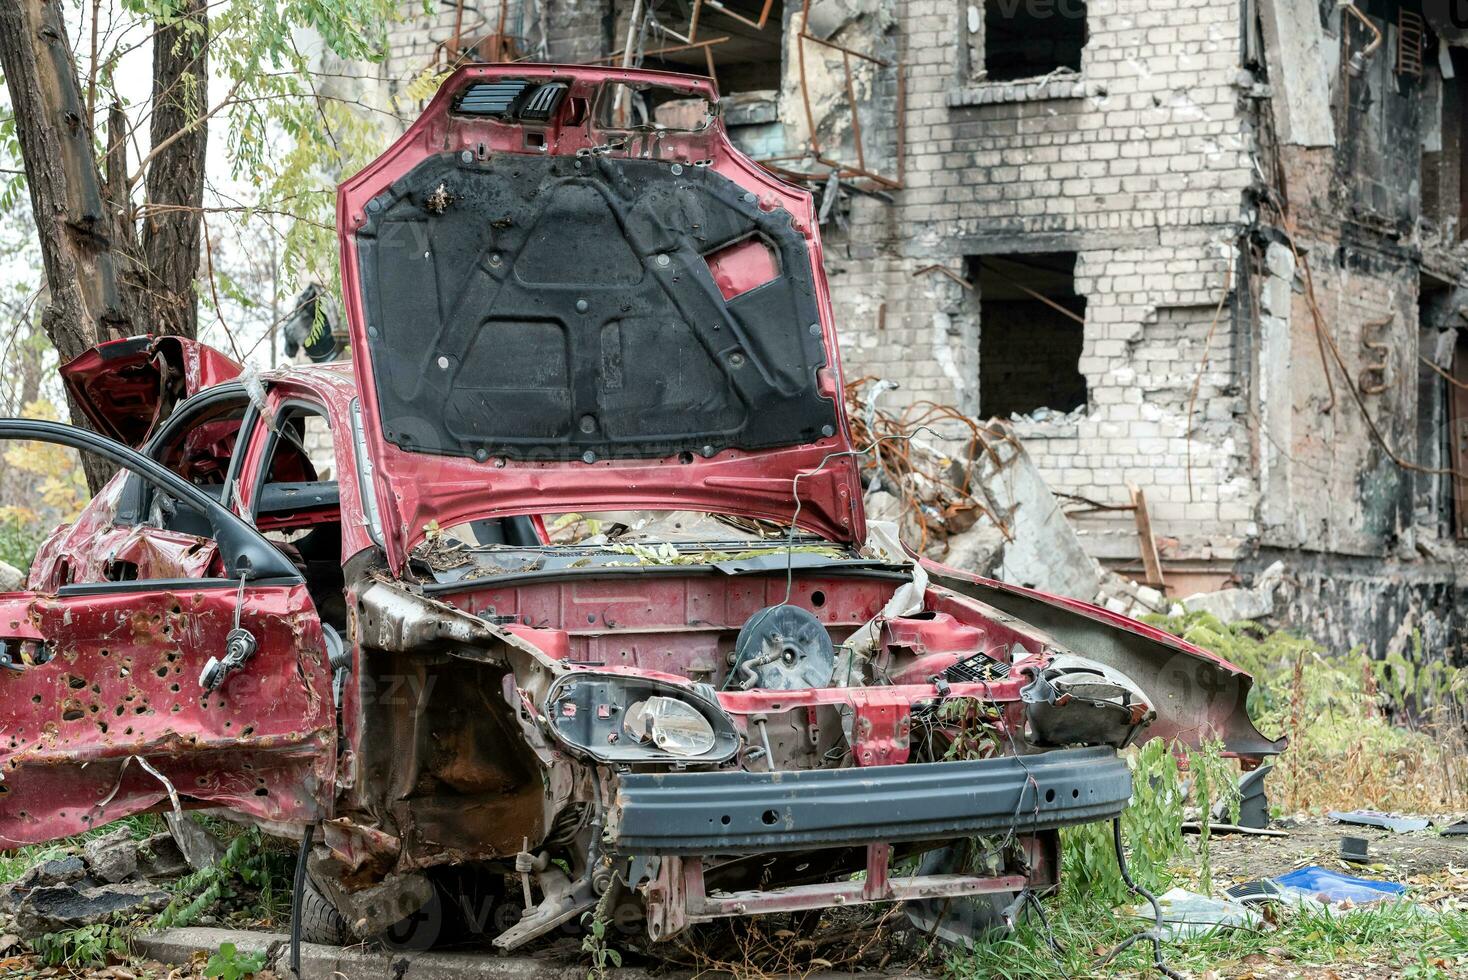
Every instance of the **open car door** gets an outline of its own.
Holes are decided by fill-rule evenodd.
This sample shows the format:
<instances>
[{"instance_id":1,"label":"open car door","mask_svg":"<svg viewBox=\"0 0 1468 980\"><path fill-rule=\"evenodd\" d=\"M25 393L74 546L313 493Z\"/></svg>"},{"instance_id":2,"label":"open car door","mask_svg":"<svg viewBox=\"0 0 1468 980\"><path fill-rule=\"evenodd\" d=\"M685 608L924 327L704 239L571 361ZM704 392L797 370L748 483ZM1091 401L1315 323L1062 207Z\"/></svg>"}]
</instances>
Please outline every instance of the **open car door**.
<instances>
[{"instance_id":1,"label":"open car door","mask_svg":"<svg viewBox=\"0 0 1468 980\"><path fill-rule=\"evenodd\" d=\"M167 418L177 403L207 387L233 379L243 373L240 365L215 349L191 339L174 336L137 336L100 344L80 354L59 369L68 393L99 432L133 448L139 448L162 420Z\"/></svg>"},{"instance_id":2,"label":"open car door","mask_svg":"<svg viewBox=\"0 0 1468 980\"><path fill-rule=\"evenodd\" d=\"M204 516L228 577L172 580L133 580L62 586L53 593L0 593L0 850L79 833L134 813L178 806L222 806L262 820L301 824L327 817L333 793L338 725L332 695L332 652L309 594L295 566L261 535L206 494L150 459L99 435L59 423L2 419L0 441L33 440L95 453L141 476L159 491Z\"/></svg>"}]
</instances>

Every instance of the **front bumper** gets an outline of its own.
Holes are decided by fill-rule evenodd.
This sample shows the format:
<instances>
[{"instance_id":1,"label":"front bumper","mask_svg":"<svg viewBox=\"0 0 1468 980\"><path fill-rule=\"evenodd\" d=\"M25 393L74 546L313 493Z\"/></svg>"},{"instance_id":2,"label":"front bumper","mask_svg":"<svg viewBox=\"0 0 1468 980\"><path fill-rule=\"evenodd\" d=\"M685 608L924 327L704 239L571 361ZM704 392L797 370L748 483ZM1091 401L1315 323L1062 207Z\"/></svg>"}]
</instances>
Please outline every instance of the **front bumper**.
<instances>
[{"instance_id":1,"label":"front bumper","mask_svg":"<svg viewBox=\"0 0 1468 980\"><path fill-rule=\"evenodd\" d=\"M833 846L947 839L978 835L1027 833L1111 819L1124 811L1131 794L1131 773L1125 761L1111 748L1080 748L1019 757L807 771L622 774L616 816L609 830L612 850L624 855L701 855L802 850Z\"/></svg>"}]
</instances>

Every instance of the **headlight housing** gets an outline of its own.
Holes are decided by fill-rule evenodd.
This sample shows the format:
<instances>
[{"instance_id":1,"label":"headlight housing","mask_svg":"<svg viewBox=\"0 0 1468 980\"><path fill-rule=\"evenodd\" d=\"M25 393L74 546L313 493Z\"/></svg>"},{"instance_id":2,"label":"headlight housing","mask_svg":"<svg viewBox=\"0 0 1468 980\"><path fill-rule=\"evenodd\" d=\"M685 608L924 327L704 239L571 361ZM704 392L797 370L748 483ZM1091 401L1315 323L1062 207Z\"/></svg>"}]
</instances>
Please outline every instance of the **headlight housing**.
<instances>
[{"instance_id":1,"label":"headlight housing","mask_svg":"<svg viewBox=\"0 0 1468 980\"><path fill-rule=\"evenodd\" d=\"M605 762L632 764L655 762L720 763L732 757L739 747L739 737L732 721L715 700L711 691L631 675L578 671L559 679L548 694L543 707L553 735L573 752Z\"/></svg>"},{"instance_id":2,"label":"headlight housing","mask_svg":"<svg viewBox=\"0 0 1468 980\"><path fill-rule=\"evenodd\" d=\"M632 704L627 710L623 726L626 734L643 744L651 744L666 752L685 757L703 756L715 747L716 737L713 727L706 718L690 705L670 697L658 695Z\"/></svg>"}]
</instances>

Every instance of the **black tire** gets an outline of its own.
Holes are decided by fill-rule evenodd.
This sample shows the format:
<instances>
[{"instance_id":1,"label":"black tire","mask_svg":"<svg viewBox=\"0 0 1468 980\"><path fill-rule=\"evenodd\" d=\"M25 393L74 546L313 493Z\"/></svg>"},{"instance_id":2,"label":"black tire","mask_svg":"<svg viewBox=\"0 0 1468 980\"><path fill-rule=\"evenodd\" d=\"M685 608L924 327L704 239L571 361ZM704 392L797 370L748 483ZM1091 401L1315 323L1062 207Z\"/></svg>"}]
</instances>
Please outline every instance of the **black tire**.
<instances>
[{"instance_id":1,"label":"black tire","mask_svg":"<svg viewBox=\"0 0 1468 980\"><path fill-rule=\"evenodd\" d=\"M352 938L347 922L327 898L321 893L307 875L303 890L300 912L301 942L332 946L346 945Z\"/></svg>"},{"instance_id":2,"label":"black tire","mask_svg":"<svg viewBox=\"0 0 1468 980\"><path fill-rule=\"evenodd\" d=\"M911 901L905 904L904 909L909 920L917 932L954 946L969 949L993 940L1004 928L1002 913L1018 896L1018 892L1002 892L938 900ZM960 844L937 848L924 854L919 864L918 875L932 875L963 873L968 862L968 844Z\"/></svg>"}]
</instances>

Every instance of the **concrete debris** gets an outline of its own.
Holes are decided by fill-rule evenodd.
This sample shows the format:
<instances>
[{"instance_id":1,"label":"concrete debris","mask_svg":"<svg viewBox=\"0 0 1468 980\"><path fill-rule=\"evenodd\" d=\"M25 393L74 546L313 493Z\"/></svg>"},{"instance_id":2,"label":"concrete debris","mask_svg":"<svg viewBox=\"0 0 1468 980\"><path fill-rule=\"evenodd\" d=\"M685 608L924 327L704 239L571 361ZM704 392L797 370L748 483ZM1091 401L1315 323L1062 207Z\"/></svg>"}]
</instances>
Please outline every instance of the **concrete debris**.
<instances>
[{"instance_id":1,"label":"concrete debris","mask_svg":"<svg viewBox=\"0 0 1468 980\"><path fill-rule=\"evenodd\" d=\"M1082 405L1067 413L1062 412L1046 407L1037 408L1027 414L1012 413L1010 419L1017 423L1074 423L1087 416L1088 406Z\"/></svg>"},{"instance_id":2,"label":"concrete debris","mask_svg":"<svg viewBox=\"0 0 1468 980\"><path fill-rule=\"evenodd\" d=\"M472 950L414 952L410 955L363 945L340 947L301 943L301 980L540 980L585 980L586 966L554 955L522 956L489 955ZM280 977L289 977L289 936L284 933L247 932L215 928L192 927L171 929L135 937L134 946L144 957L184 968L193 963L198 950L215 950L226 942L234 944L239 954L260 954L266 957L266 968ZM654 977L683 980L691 975L683 971L654 970L628 965L613 971L618 980L650 980ZM832 969L810 973L810 980L833 980L849 975ZM889 974L871 974L878 980L885 980Z\"/></svg>"},{"instance_id":3,"label":"concrete debris","mask_svg":"<svg viewBox=\"0 0 1468 980\"><path fill-rule=\"evenodd\" d=\"M20 591L25 587L26 576L21 570L3 561L0 561L0 592Z\"/></svg>"},{"instance_id":4,"label":"concrete debris","mask_svg":"<svg viewBox=\"0 0 1468 980\"><path fill-rule=\"evenodd\" d=\"M122 882L137 875L139 865L139 845L133 838L130 827L121 826L102 836L89 841L84 846L85 862L93 877L103 882L112 883Z\"/></svg>"},{"instance_id":5,"label":"concrete debris","mask_svg":"<svg viewBox=\"0 0 1468 980\"><path fill-rule=\"evenodd\" d=\"M141 877L151 880L178 878L192 869L171 833L162 832L152 835L137 844L138 873Z\"/></svg>"},{"instance_id":6,"label":"concrete debris","mask_svg":"<svg viewBox=\"0 0 1468 980\"><path fill-rule=\"evenodd\" d=\"M1116 613L1131 616L1168 612L1172 603L1162 592L1107 570L1087 552L1076 529L1010 424L997 419L984 423L960 415L956 409L941 409L947 419L960 422L973 434L966 451L957 454L939 445L926 426L915 428L904 419L876 409L875 396L892 387L879 381L865 394L853 389L847 393L853 419L859 422L858 441L870 442L878 433L884 437L879 458L868 464L866 506L868 521L894 521L901 529L903 539L946 565L1010 583L1099 604ZM1041 408L1026 418L1035 421L1067 417Z\"/></svg>"},{"instance_id":7,"label":"concrete debris","mask_svg":"<svg viewBox=\"0 0 1468 980\"><path fill-rule=\"evenodd\" d=\"M27 938L74 929L108 920L115 915L143 915L158 912L166 906L169 899L168 893L149 883L91 885L75 884L41 886L29 890L18 902L15 913L15 925L18 933Z\"/></svg>"},{"instance_id":8,"label":"concrete debris","mask_svg":"<svg viewBox=\"0 0 1468 980\"><path fill-rule=\"evenodd\" d=\"M1233 588L1190 596L1178 603L1182 611L1206 613L1225 623L1268 620L1275 616L1282 599L1281 588L1285 583L1285 568L1283 562L1275 562L1256 578L1255 584L1249 588Z\"/></svg>"},{"instance_id":9,"label":"concrete debris","mask_svg":"<svg viewBox=\"0 0 1468 980\"><path fill-rule=\"evenodd\" d=\"M82 860L74 855L42 862L32 867L11 886L14 891L21 892L38 887L69 884L81 880L86 874L86 868Z\"/></svg>"},{"instance_id":10,"label":"concrete debris","mask_svg":"<svg viewBox=\"0 0 1468 980\"><path fill-rule=\"evenodd\" d=\"M1142 615L1167 612L1170 604L1166 596L1158 590L1138 583L1114 572L1103 571L1099 589L1094 601L1111 612L1134 617Z\"/></svg>"},{"instance_id":11,"label":"concrete debris","mask_svg":"<svg viewBox=\"0 0 1468 980\"><path fill-rule=\"evenodd\" d=\"M119 827L84 844L81 853L39 862L0 892L0 910L13 918L15 931L26 939L110 920L115 915L143 917L165 907L170 896L159 883L179 877L191 869L171 834L164 832L136 842L129 827Z\"/></svg>"},{"instance_id":12,"label":"concrete debris","mask_svg":"<svg viewBox=\"0 0 1468 980\"><path fill-rule=\"evenodd\" d=\"M1102 572L1098 563L1085 552L1080 539L1059 503L1018 439L1006 430L991 445L991 451L979 455L971 469L974 485L986 500L991 517L980 517L980 523L992 519L1006 530L1009 538L998 566L998 576L1001 580L1072 598L1091 600L1099 593Z\"/></svg>"},{"instance_id":13,"label":"concrete debris","mask_svg":"<svg viewBox=\"0 0 1468 980\"><path fill-rule=\"evenodd\" d=\"M983 521L963 532L951 536L947 541L947 551L943 559L944 564L988 577L995 577L1003 562L1007 541L1002 532L992 523Z\"/></svg>"}]
</instances>

